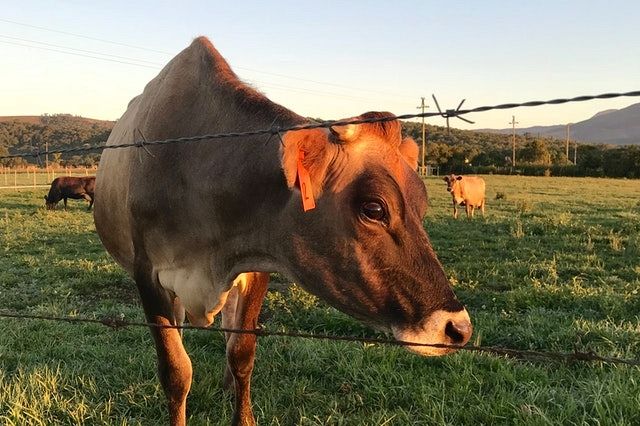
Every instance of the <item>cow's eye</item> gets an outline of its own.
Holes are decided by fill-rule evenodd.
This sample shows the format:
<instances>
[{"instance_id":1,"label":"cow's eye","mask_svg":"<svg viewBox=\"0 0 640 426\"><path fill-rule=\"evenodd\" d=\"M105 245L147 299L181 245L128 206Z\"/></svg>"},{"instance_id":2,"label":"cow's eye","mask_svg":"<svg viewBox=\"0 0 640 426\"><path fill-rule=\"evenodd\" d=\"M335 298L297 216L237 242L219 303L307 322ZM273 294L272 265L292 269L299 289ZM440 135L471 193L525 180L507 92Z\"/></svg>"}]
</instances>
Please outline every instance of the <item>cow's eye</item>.
<instances>
[{"instance_id":1,"label":"cow's eye","mask_svg":"<svg viewBox=\"0 0 640 426\"><path fill-rule=\"evenodd\" d=\"M362 204L362 214L367 218L371 220L378 221L384 221L386 218L386 212L383 205L381 203L373 201L369 201Z\"/></svg>"}]
</instances>

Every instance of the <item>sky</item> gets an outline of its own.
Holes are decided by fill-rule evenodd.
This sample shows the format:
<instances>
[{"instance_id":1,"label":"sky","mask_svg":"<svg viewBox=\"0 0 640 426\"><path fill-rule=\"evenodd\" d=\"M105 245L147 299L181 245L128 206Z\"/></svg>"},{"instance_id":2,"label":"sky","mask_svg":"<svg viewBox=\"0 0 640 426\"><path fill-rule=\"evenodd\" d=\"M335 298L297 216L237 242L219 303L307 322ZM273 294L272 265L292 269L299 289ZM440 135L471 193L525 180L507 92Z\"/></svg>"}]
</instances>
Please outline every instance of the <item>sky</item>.
<instances>
[{"instance_id":1,"label":"sky","mask_svg":"<svg viewBox=\"0 0 640 426\"><path fill-rule=\"evenodd\" d=\"M442 108L454 108L465 98L464 108L601 93L640 90L640 1L470 1L466 2L418 1L245 1L225 2L199 1L126 1L92 2L70 0L5 2L0 10L0 116L66 113L100 119L115 120L123 114L130 99L138 95L163 66L197 36L207 35L240 77L272 99L301 115L326 119L348 118L371 110L390 111L396 114L417 113L422 97L426 97L427 112L436 111L431 95L435 94ZM452 120L454 128L506 128L514 115L519 127L579 122L602 110L620 108L639 102L640 98L623 98L562 105L479 113L468 116L475 124ZM427 123L444 125L444 118L428 118Z\"/></svg>"}]
</instances>

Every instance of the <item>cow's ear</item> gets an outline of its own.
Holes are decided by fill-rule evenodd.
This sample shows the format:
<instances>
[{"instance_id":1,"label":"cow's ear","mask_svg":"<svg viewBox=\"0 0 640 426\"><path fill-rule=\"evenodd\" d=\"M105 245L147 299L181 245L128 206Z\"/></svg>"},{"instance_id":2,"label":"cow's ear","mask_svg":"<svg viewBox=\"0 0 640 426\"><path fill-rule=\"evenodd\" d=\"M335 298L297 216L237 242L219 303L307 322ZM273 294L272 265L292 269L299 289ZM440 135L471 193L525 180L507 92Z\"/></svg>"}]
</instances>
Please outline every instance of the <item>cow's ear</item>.
<instances>
[{"instance_id":1,"label":"cow's ear","mask_svg":"<svg viewBox=\"0 0 640 426\"><path fill-rule=\"evenodd\" d=\"M319 190L328 166L328 158L329 132L325 129L304 129L306 130L290 131L286 132L283 137L282 165L288 187L292 188L300 185L297 181L298 173L298 159L303 156L301 163L308 173L314 186L314 192L317 196Z\"/></svg>"},{"instance_id":2,"label":"cow's ear","mask_svg":"<svg viewBox=\"0 0 640 426\"><path fill-rule=\"evenodd\" d=\"M443 181L447 182L448 184L449 180L449 178L450 177L447 176L443 177Z\"/></svg>"},{"instance_id":3,"label":"cow's ear","mask_svg":"<svg viewBox=\"0 0 640 426\"><path fill-rule=\"evenodd\" d=\"M412 170L416 170L418 165L419 150L418 146L412 138L406 136L402 141L399 147L400 152L405 161L409 164Z\"/></svg>"},{"instance_id":4,"label":"cow's ear","mask_svg":"<svg viewBox=\"0 0 640 426\"><path fill-rule=\"evenodd\" d=\"M457 176L456 179L456 180L460 181L458 180L462 180L463 177L461 176Z\"/></svg>"}]
</instances>

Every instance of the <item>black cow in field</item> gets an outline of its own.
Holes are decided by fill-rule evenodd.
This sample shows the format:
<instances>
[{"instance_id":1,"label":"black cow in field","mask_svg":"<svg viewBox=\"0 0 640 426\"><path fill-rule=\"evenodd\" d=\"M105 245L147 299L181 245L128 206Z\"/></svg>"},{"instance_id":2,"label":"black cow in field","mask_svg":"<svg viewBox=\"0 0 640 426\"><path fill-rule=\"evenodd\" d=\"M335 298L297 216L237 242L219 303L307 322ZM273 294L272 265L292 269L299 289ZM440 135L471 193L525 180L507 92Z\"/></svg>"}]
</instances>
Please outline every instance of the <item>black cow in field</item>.
<instances>
[{"instance_id":1,"label":"black cow in field","mask_svg":"<svg viewBox=\"0 0 640 426\"><path fill-rule=\"evenodd\" d=\"M64 207L66 211L68 198L75 199L84 199L90 202L88 208L90 211L94 201L95 176L80 177L62 176L54 179L51 185L49 193L44 197L47 209L51 210L55 209L56 205L60 200L64 200Z\"/></svg>"}]
</instances>

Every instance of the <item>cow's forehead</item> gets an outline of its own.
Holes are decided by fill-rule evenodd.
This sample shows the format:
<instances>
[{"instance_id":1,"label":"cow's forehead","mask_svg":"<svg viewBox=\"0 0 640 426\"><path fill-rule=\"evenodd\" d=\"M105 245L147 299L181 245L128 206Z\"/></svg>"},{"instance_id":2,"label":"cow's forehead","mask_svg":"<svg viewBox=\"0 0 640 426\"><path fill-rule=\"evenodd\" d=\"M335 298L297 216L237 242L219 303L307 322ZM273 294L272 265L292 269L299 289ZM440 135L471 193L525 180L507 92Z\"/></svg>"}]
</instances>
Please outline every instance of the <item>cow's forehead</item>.
<instances>
[{"instance_id":1,"label":"cow's forehead","mask_svg":"<svg viewBox=\"0 0 640 426\"><path fill-rule=\"evenodd\" d=\"M426 208L427 200L427 193L424 185L418 176L403 158L397 146L388 142L375 137L366 137L354 143L357 144L349 149L348 153L351 157L351 161L360 165L359 170L356 174L361 174L373 169L380 170L384 170L385 173L375 173L376 179L392 179L395 183L395 187L399 188L406 203L413 205L418 209L422 211Z\"/></svg>"},{"instance_id":2,"label":"cow's forehead","mask_svg":"<svg viewBox=\"0 0 640 426\"><path fill-rule=\"evenodd\" d=\"M401 183L405 180L404 167L404 163L397 145L391 143L375 135L366 135L353 142L348 148L348 152L355 162L361 164L365 167L372 166L381 167L385 169Z\"/></svg>"}]
</instances>

